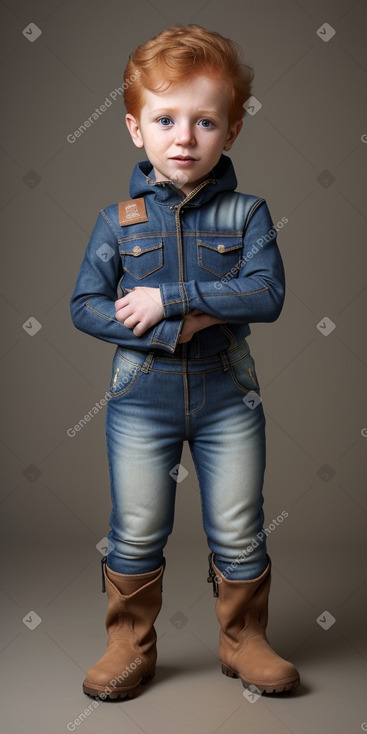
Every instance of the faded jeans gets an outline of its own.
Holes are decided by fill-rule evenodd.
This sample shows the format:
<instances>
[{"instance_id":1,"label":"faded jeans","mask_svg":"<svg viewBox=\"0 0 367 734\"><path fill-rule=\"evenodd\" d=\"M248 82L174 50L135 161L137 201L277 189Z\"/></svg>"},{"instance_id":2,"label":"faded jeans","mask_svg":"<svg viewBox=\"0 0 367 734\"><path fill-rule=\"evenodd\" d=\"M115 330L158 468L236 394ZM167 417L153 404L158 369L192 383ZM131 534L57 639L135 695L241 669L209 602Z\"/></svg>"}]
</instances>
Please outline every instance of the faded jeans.
<instances>
[{"instance_id":1,"label":"faded jeans","mask_svg":"<svg viewBox=\"0 0 367 734\"><path fill-rule=\"evenodd\" d=\"M106 421L107 446L113 507L110 520L108 566L115 571L128 574L151 572L162 564L163 550L173 527L177 474L184 441L188 442L199 482L203 527L217 567L231 580L257 578L266 568L266 538L262 532L264 516L262 491L265 466L265 420L253 358L250 354L248 345L245 340L241 345L209 358L181 359L117 347L113 362Z\"/></svg>"}]
</instances>

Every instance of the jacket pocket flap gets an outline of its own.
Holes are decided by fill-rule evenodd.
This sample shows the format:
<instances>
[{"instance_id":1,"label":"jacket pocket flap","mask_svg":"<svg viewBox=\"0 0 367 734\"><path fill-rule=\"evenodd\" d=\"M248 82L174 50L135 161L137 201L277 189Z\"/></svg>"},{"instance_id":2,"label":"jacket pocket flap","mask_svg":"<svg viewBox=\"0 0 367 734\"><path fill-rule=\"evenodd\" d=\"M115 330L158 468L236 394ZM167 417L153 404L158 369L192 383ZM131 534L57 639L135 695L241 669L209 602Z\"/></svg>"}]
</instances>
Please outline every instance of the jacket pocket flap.
<instances>
[{"instance_id":1,"label":"jacket pocket flap","mask_svg":"<svg viewBox=\"0 0 367 734\"><path fill-rule=\"evenodd\" d=\"M136 257L139 257L149 252L156 250L162 249L163 245L163 242L161 238L151 238L143 239L139 238L130 242L125 242L119 246L119 250L121 255Z\"/></svg>"},{"instance_id":2,"label":"jacket pocket flap","mask_svg":"<svg viewBox=\"0 0 367 734\"><path fill-rule=\"evenodd\" d=\"M221 277L225 275L233 269L239 269L243 246L242 239L238 237L228 237L224 236L208 237L197 240L197 254L199 267L217 276Z\"/></svg>"},{"instance_id":3,"label":"jacket pocket flap","mask_svg":"<svg viewBox=\"0 0 367 734\"><path fill-rule=\"evenodd\" d=\"M198 239L198 248L206 248L210 250L224 254L227 252L241 249L243 245L242 240L238 238L226 237L222 238L218 237L213 238L205 237L205 239Z\"/></svg>"}]
</instances>

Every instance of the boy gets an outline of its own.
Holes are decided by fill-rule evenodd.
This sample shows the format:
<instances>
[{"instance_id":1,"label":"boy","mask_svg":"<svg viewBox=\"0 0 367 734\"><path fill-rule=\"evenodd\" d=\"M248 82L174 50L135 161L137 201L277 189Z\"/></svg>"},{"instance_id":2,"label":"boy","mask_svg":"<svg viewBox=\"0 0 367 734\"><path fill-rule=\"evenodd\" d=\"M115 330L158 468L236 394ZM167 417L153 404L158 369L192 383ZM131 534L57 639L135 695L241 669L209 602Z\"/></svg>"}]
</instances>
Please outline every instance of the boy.
<instances>
[{"instance_id":1,"label":"boy","mask_svg":"<svg viewBox=\"0 0 367 734\"><path fill-rule=\"evenodd\" d=\"M263 693L294 689L300 681L295 667L272 652L265 635L270 577L270 560L266 553L262 490L265 465L265 421L254 364L246 339L250 322L273 322L279 315L284 301L284 271L269 210L264 199L235 192L237 183L231 160L222 153L229 150L241 130L245 102L250 95L252 70L241 64L235 44L217 33L194 26L169 28L138 48L131 56L124 75L126 123L135 146L145 149L148 160L136 165L131 179L130 200L107 207L99 215L82 264L70 306L75 327L117 345L113 363L106 422L107 445L113 505L110 522L110 550L102 565L108 604L106 623L109 639L106 653L87 673L82 690L93 697L131 698L154 676L157 653L154 623L162 604L163 550L173 526L176 479L184 439L188 441L199 480L204 527L210 548L208 581L213 581L217 617L221 628L219 653L223 674L240 678L245 686L256 685Z\"/></svg>"}]
</instances>

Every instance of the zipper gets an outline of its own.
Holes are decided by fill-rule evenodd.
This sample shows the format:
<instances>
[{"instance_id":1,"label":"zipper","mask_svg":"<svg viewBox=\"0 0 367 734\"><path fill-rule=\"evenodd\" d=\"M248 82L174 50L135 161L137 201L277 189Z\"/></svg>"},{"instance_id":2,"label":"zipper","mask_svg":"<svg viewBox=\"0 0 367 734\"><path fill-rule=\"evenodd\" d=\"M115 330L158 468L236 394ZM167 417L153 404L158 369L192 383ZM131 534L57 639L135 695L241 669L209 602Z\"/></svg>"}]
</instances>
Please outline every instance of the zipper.
<instances>
[{"instance_id":1,"label":"zipper","mask_svg":"<svg viewBox=\"0 0 367 734\"><path fill-rule=\"evenodd\" d=\"M203 188L210 183L216 183L216 179L208 179L202 182L190 192L180 204L175 207L175 217L177 237L178 248L179 264L179 282L185 282L184 273L182 231L182 225L180 216L181 214L181 210L186 204L190 202L193 197Z\"/></svg>"},{"instance_id":2,"label":"zipper","mask_svg":"<svg viewBox=\"0 0 367 734\"><path fill-rule=\"evenodd\" d=\"M216 575L213 568L213 558L214 554L210 553L208 558L209 562L209 568L207 582L213 584L213 594L214 598L219 596L218 583Z\"/></svg>"},{"instance_id":3,"label":"zipper","mask_svg":"<svg viewBox=\"0 0 367 734\"><path fill-rule=\"evenodd\" d=\"M105 593L106 591L105 579L104 570L104 566L107 562L107 556L105 556L101 559L101 563L102 581L102 593Z\"/></svg>"},{"instance_id":4,"label":"zipper","mask_svg":"<svg viewBox=\"0 0 367 734\"><path fill-rule=\"evenodd\" d=\"M216 179L207 179L190 192L180 204L174 207L175 211L175 219L177 240L179 271L179 283L184 283L185 281L183 245L182 226L181 217L181 211L186 204L203 188L210 183L216 183ZM187 358L188 344L185 342L182 346L182 359L184 366L183 372L184 376L184 383L186 387L184 391L186 404L185 405L186 426L187 436L189 431L189 400L188 393L187 370Z\"/></svg>"},{"instance_id":5,"label":"zipper","mask_svg":"<svg viewBox=\"0 0 367 734\"><path fill-rule=\"evenodd\" d=\"M166 566L166 558L164 557L162 557L163 573L162 572L161 583L161 593L163 593L163 579L164 573Z\"/></svg>"}]
</instances>

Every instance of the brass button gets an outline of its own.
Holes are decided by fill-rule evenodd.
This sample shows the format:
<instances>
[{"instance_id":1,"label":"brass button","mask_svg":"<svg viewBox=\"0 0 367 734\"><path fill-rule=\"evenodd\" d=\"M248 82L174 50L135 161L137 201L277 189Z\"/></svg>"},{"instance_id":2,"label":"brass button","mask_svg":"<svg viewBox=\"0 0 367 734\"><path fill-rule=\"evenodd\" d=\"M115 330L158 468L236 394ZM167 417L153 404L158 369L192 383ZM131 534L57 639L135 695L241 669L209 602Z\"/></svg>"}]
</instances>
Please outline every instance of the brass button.
<instances>
[{"instance_id":1,"label":"brass button","mask_svg":"<svg viewBox=\"0 0 367 734\"><path fill-rule=\"evenodd\" d=\"M139 246L135 246L133 249L134 256L135 255L139 255L141 252L141 248Z\"/></svg>"},{"instance_id":2,"label":"brass button","mask_svg":"<svg viewBox=\"0 0 367 734\"><path fill-rule=\"evenodd\" d=\"M217 251L221 253L223 253L225 250L225 246L223 244L219 244L217 247Z\"/></svg>"}]
</instances>

